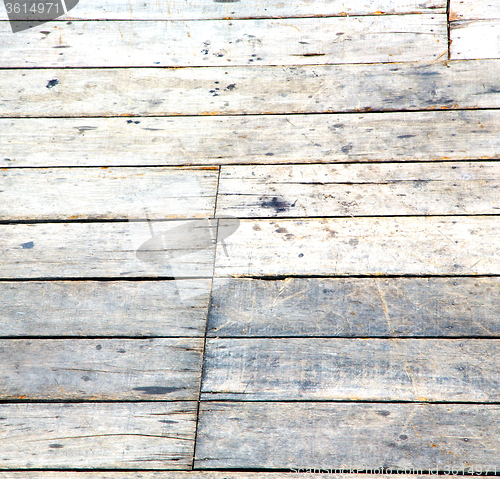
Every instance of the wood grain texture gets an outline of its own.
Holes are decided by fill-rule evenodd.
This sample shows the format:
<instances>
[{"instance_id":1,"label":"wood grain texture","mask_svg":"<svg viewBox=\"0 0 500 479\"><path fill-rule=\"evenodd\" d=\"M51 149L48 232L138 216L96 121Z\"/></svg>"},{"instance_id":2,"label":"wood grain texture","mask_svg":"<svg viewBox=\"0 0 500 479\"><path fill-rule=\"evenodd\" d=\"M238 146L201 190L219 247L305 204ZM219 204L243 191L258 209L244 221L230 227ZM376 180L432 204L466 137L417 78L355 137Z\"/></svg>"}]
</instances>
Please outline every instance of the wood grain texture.
<instances>
[{"instance_id":1,"label":"wood grain texture","mask_svg":"<svg viewBox=\"0 0 500 479\"><path fill-rule=\"evenodd\" d=\"M213 217L219 172L217 167L199 169L142 168L28 169L11 169L0 171L0 220L46 220L91 219L129 219L204 218Z\"/></svg>"},{"instance_id":2,"label":"wood grain texture","mask_svg":"<svg viewBox=\"0 0 500 479\"><path fill-rule=\"evenodd\" d=\"M371 161L432 161L474 159L495 159L500 157L500 112L496 110L475 111L403 112L390 113L313 115L171 118L141 118L139 124L130 124L126 118L64 119L0 119L0 163L3 167L22 166L40 167L57 166L119 166L248 164L364 162Z\"/></svg>"},{"instance_id":3,"label":"wood grain texture","mask_svg":"<svg viewBox=\"0 0 500 479\"><path fill-rule=\"evenodd\" d=\"M496 405L382 404L302 403L203 402L201 406L196 452L195 467L212 468L363 468L391 467L395 469L407 467L428 470L445 469L451 465L462 468L464 464L478 466L490 465L490 470L499 465L498 444L490 439L499 435L500 408Z\"/></svg>"},{"instance_id":4,"label":"wood grain texture","mask_svg":"<svg viewBox=\"0 0 500 479\"><path fill-rule=\"evenodd\" d=\"M490 19L500 19L500 5L494 0L450 0L450 21L461 20Z\"/></svg>"},{"instance_id":5,"label":"wood grain texture","mask_svg":"<svg viewBox=\"0 0 500 479\"><path fill-rule=\"evenodd\" d=\"M419 217L324 219L282 219L242 220L239 229L226 240L228 257L218 249L215 271L217 276L332 275L344 276L355 275L467 275L500 274L500 260L497 230L498 218L490 216Z\"/></svg>"},{"instance_id":6,"label":"wood grain texture","mask_svg":"<svg viewBox=\"0 0 500 479\"><path fill-rule=\"evenodd\" d=\"M0 297L4 298L0 317L0 337L57 336L84 336L173 337L199 337L204 335L211 284L210 280L192 280L160 281L84 281L0 282ZM182 300L178 288L182 291L193 290L193 295Z\"/></svg>"},{"instance_id":7,"label":"wood grain texture","mask_svg":"<svg viewBox=\"0 0 500 479\"><path fill-rule=\"evenodd\" d=\"M463 61L429 63L292 66L264 66L186 68L62 69L33 70L19 69L0 70L0 116L9 117L75 117L131 115L144 116L220 114L306 113L474 108L495 108L500 106L500 60L484 60L475 62ZM133 122L127 129L131 132L137 131ZM79 134L87 133L83 126Z\"/></svg>"},{"instance_id":8,"label":"wood grain texture","mask_svg":"<svg viewBox=\"0 0 500 479\"><path fill-rule=\"evenodd\" d=\"M186 235L180 232L178 242L175 241L178 229L172 232L173 240L169 249L152 250L152 261L144 261L137 253L152 237L147 221L133 221L121 223L61 223L0 225L0 236L3 246L0 250L3 265L0 269L0 277L7 279L14 278L130 278L155 277L194 278L212 276L214 261L214 246L210 243L200 243L197 236ZM174 228L195 223L174 220L163 222L152 222L156 239L161 234ZM215 235L216 221L209 221L204 233Z\"/></svg>"},{"instance_id":9,"label":"wood grain texture","mask_svg":"<svg viewBox=\"0 0 500 479\"><path fill-rule=\"evenodd\" d=\"M418 215L481 214L498 214L500 209L500 166L496 163L446 163L386 164L372 164L268 166L250 166L222 167L217 202L217 214L244 217L293 217Z\"/></svg>"},{"instance_id":10,"label":"wood grain texture","mask_svg":"<svg viewBox=\"0 0 500 479\"><path fill-rule=\"evenodd\" d=\"M61 400L198 400L203 348L203 338L177 339L140 340L108 339L90 340L84 339L10 340L0 340L0 399Z\"/></svg>"},{"instance_id":11,"label":"wood grain texture","mask_svg":"<svg viewBox=\"0 0 500 479\"><path fill-rule=\"evenodd\" d=\"M500 58L500 18L493 20L480 20L462 21L452 22L450 30L450 59L468 59L466 60Z\"/></svg>"},{"instance_id":12,"label":"wood grain texture","mask_svg":"<svg viewBox=\"0 0 500 479\"><path fill-rule=\"evenodd\" d=\"M461 337L466 336L489 337L500 337L500 279L496 278L340 278L288 278L284 280L267 281L248 279L214 279L207 336L228 337L280 337L297 336L334 337L338 336L351 337Z\"/></svg>"},{"instance_id":13,"label":"wood grain texture","mask_svg":"<svg viewBox=\"0 0 500 479\"><path fill-rule=\"evenodd\" d=\"M64 67L83 67L206 66L357 63L414 61L433 61L447 51L447 19L446 14L419 15L339 17L261 20L216 20L204 22L202 29L197 21L105 21L59 22L50 29L35 29L23 32L21 36L13 36L9 22L0 22L0 64L5 68Z\"/></svg>"},{"instance_id":14,"label":"wood grain texture","mask_svg":"<svg viewBox=\"0 0 500 479\"><path fill-rule=\"evenodd\" d=\"M499 402L498 379L500 372L497 359L500 349L499 340L469 339L331 339L319 338L247 339L222 338L208 340L205 348L202 394L204 400L274 401L287 400L385 401Z\"/></svg>"},{"instance_id":15,"label":"wood grain texture","mask_svg":"<svg viewBox=\"0 0 500 479\"><path fill-rule=\"evenodd\" d=\"M0 455L3 468L104 469L188 469L192 461L196 415L196 402L166 402L158 403L37 404L1 404L0 409L4 434L0 437Z\"/></svg>"},{"instance_id":16,"label":"wood grain texture","mask_svg":"<svg viewBox=\"0 0 500 479\"><path fill-rule=\"evenodd\" d=\"M274 0L264 4L244 1L235 2L204 0L193 1L188 3L177 0L166 3L149 1L131 0L126 4L114 3L109 0L102 2L90 0L83 5L79 5L64 16L64 20L147 20L187 20L198 19L203 20L216 19L301 17L345 15L366 15L422 13L443 13L447 10L445 0L379 0L368 3L362 0L352 0L347 4L339 0L321 0L310 3L306 0L296 0L292 3L286 3ZM7 16L3 11L0 20L6 20Z\"/></svg>"}]
</instances>

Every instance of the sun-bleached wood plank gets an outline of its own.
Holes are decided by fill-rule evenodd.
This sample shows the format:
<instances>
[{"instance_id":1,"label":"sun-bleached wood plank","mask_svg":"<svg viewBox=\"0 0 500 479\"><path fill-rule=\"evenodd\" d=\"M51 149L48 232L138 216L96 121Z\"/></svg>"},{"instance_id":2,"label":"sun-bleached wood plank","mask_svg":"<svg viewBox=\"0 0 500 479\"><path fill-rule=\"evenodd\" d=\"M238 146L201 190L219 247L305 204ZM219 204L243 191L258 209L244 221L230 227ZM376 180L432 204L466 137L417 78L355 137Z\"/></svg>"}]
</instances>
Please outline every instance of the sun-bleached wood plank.
<instances>
[{"instance_id":1,"label":"sun-bleached wood plank","mask_svg":"<svg viewBox=\"0 0 500 479\"><path fill-rule=\"evenodd\" d=\"M104 339L54 339L0 340L0 399L61 400L186 400L197 400L202 366L203 338L150 339L146 340Z\"/></svg>"},{"instance_id":2,"label":"sun-bleached wood plank","mask_svg":"<svg viewBox=\"0 0 500 479\"><path fill-rule=\"evenodd\" d=\"M29 30L13 36L9 22L0 22L0 63L3 68L70 67L210 66L353 63L366 63L412 61L433 61L447 52L447 19L446 14L419 15L339 17L261 20L216 20L204 22L201 29L199 21L104 21L58 22L55 27Z\"/></svg>"},{"instance_id":3,"label":"sun-bleached wood plank","mask_svg":"<svg viewBox=\"0 0 500 479\"><path fill-rule=\"evenodd\" d=\"M180 221L153 222L83 223L60 223L0 225L0 241L3 245L0 249L1 264L0 269L0 277L5 279L24 278L121 278L166 277L184 278L212 277L214 261L214 248L209 237L214 237L217 224L216 220L211 220L198 225L197 219L192 222ZM149 227L153 227L154 237L160 241L163 234L177 227L190 226L194 224L194 229L186 235L184 231L171 231L166 252L159 244L151 252L151 257L144 257L139 250L149 251L146 242L153 238Z\"/></svg>"},{"instance_id":4,"label":"sun-bleached wood plank","mask_svg":"<svg viewBox=\"0 0 500 479\"><path fill-rule=\"evenodd\" d=\"M462 337L466 336L491 337L500 337L500 279L491 277L481 278L288 278L284 280L224 279L214 279L207 335L221 337L285 337L289 336L342 337Z\"/></svg>"},{"instance_id":5,"label":"sun-bleached wood plank","mask_svg":"<svg viewBox=\"0 0 500 479\"><path fill-rule=\"evenodd\" d=\"M146 218L150 219L181 218L204 218L213 216L219 172L217 166L202 169L184 168L99 168L71 169L67 168L47 169L9 169L0 171L0 220L56 220L79 219L123 219Z\"/></svg>"},{"instance_id":6,"label":"sun-bleached wood plank","mask_svg":"<svg viewBox=\"0 0 500 479\"><path fill-rule=\"evenodd\" d=\"M461 20L488 19L500 19L500 4L495 0L450 0L450 13L449 15L450 21Z\"/></svg>"},{"instance_id":7,"label":"sun-bleached wood plank","mask_svg":"<svg viewBox=\"0 0 500 479\"><path fill-rule=\"evenodd\" d=\"M500 373L497 359L500 352L499 340L471 339L375 339L275 338L208 339L205 349L202 394L204 400L276 401L283 400L392 401L499 402L498 379Z\"/></svg>"},{"instance_id":8,"label":"sun-bleached wood plank","mask_svg":"<svg viewBox=\"0 0 500 479\"><path fill-rule=\"evenodd\" d=\"M221 68L217 67L195 68L88 69L0 70L0 115L8 117L87 116L154 115L245 114L408 110L500 107L500 60L485 60L476 62L460 61L446 63L327 65L280 67L274 66Z\"/></svg>"},{"instance_id":9,"label":"sun-bleached wood plank","mask_svg":"<svg viewBox=\"0 0 500 479\"><path fill-rule=\"evenodd\" d=\"M294 217L416 215L481 214L496 214L500 212L500 167L496 162L484 163L448 163L315 165L287 166L238 166L222 167L217 200L217 214L244 217L269 217L290 216Z\"/></svg>"},{"instance_id":10,"label":"sun-bleached wood plank","mask_svg":"<svg viewBox=\"0 0 500 479\"><path fill-rule=\"evenodd\" d=\"M462 60L487 59L485 58L494 59L500 58L500 19L493 20L477 20L452 22L450 30L450 58Z\"/></svg>"},{"instance_id":11,"label":"sun-bleached wood plank","mask_svg":"<svg viewBox=\"0 0 500 479\"><path fill-rule=\"evenodd\" d=\"M211 284L210 280L199 279L193 280L158 281L56 281L0 282L0 295L3 299L3 305L0 317L0 337L56 336L108 336L149 337L153 336L170 337L191 337L204 335ZM185 291L192 291L192 296L182 300L178 290Z\"/></svg>"},{"instance_id":12,"label":"sun-bleached wood plank","mask_svg":"<svg viewBox=\"0 0 500 479\"><path fill-rule=\"evenodd\" d=\"M3 468L21 468L34 469L38 468L87 469L189 469L192 461L196 419L197 402L166 402L158 403L35 404L0 404L0 412L3 433L0 439L0 456Z\"/></svg>"},{"instance_id":13,"label":"sun-bleached wood plank","mask_svg":"<svg viewBox=\"0 0 500 479\"><path fill-rule=\"evenodd\" d=\"M199 19L203 20L216 19L302 17L346 15L368 15L422 13L446 13L446 2L442 0L379 0L368 2L361 0L352 0L348 3L338 0L318 0L311 2L304 0L295 0L292 4L274 0L270 2L260 3L245 1L224 1L202 0L187 2L180 1L158 2L139 0L130 0L126 4L114 3L109 0L102 2L95 0L88 0L84 4L80 4L61 18L65 20L185 20ZM0 20L7 20L7 14L2 10ZM29 14L26 19L32 20Z\"/></svg>"},{"instance_id":14,"label":"sun-bleached wood plank","mask_svg":"<svg viewBox=\"0 0 500 479\"><path fill-rule=\"evenodd\" d=\"M484 159L500 158L500 112L496 110L456 111L354 114L267 116L171 118L141 118L130 124L126 118L44 119L0 119L1 165L5 167L20 166L45 167L49 166L188 165L268 163L332 163L336 162L401 161Z\"/></svg>"},{"instance_id":15,"label":"sun-bleached wood plank","mask_svg":"<svg viewBox=\"0 0 500 479\"><path fill-rule=\"evenodd\" d=\"M490 440L500 433L500 406L494 405L393 404L350 404L317 402L303 403L202 402L197 438L195 467L212 468L274 468L279 469L316 468L369 469L387 467L398 470L405 467L429 470L446 470L450 465L461 468L465 465L492 470L500 466L498 443Z\"/></svg>"},{"instance_id":16,"label":"sun-bleached wood plank","mask_svg":"<svg viewBox=\"0 0 500 479\"><path fill-rule=\"evenodd\" d=\"M242 220L239 229L225 240L227 254L220 248L217 252L215 274L221 276L332 275L340 276L357 275L463 275L500 274L500 243L497 238L498 218L494 216L461 216L441 217L428 217L344 218L336 219L264 219Z\"/></svg>"}]
</instances>

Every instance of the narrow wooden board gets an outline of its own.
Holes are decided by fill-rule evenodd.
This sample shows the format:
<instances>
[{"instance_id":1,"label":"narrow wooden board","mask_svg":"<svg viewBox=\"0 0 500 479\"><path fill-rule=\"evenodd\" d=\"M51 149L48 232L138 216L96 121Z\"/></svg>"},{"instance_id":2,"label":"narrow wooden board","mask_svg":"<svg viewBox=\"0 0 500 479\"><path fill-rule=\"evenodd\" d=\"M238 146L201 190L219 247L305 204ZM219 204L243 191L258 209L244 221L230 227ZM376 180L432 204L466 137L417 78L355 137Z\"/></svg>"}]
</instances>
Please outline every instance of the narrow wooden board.
<instances>
[{"instance_id":1,"label":"narrow wooden board","mask_svg":"<svg viewBox=\"0 0 500 479\"><path fill-rule=\"evenodd\" d=\"M497 233L498 218L490 216L453 216L449 217L395 217L383 218L242 220L239 229L231 236L226 239L227 256L220 248L217 252L215 274L221 276L332 275L338 276L359 275L463 275L500 274L500 244Z\"/></svg>"},{"instance_id":2,"label":"narrow wooden board","mask_svg":"<svg viewBox=\"0 0 500 479\"><path fill-rule=\"evenodd\" d=\"M442 0L379 0L368 3L362 0L352 0L347 4L339 0L322 0L311 3L306 0L296 0L292 3L286 3L275 0L265 3L203 0L192 1L188 3L176 0L168 3L139 0L131 0L126 4L116 4L109 0L101 2L94 0L88 0L85 4L79 5L61 18L65 20L189 20L197 19L202 20L216 19L302 17L345 15L369 15L392 14L425 13L446 13L446 2ZM7 19L7 14L3 10L0 16L1 21ZM28 14L27 19L31 19Z\"/></svg>"},{"instance_id":3,"label":"narrow wooden board","mask_svg":"<svg viewBox=\"0 0 500 479\"><path fill-rule=\"evenodd\" d=\"M341 217L403 215L498 214L500 210L500 167L496 162L460 163L448 162L444 163L312 165L290 166L252 166L222 167L217 200L217 215L228 215L240 217L317 217L332 216Z\"/></svg>"},{"instance_id":4,"label":"narrow wooden board","mask_svg":"<svg viewBox=\"0 0 500 479\"><path fill-rule=\"evenodd\" d=\"M217 66L248 65L276 65L421 61L433 61L447 52L447 18L445 14L417 15L338 17L261 20L213 20L204 22L201 29L199 21L101 21L63 22L26 31L21 35L13 35L9 22L0 22L0 63L3 68L72 67Z\"/></svg>"},{"instance_id":5,"label":"narrow wooden board","mask_svg":"<svg viewBox=\"0 0 500 479\"><path fill-rule=\"evenodd\" d=\"M284 280L267 281L248 279L215 279L209 315L208 336L227 337L281 337L296 336L335 337L461 337L465 336L490 337L500 337L500 279L491 277L481 278L454 278L288 278Z\"/></svg>"},{"instance_id":6,"label":"narrow wooden board","mask_svg":"<svg viewBox=\"0 0 500 479\"><path fill-rule=\"evenodd\" d=\"M450 21L461 20L490 19L500 19L500 4L494 0L450 0L450 13L449 15Z\"/></svg>"},{"instance_id":7,"label":"narrow wooden board","mask_svg":"<svg viewBox=\"0 0 500 479\"><path fill-rule=\"evenodd\" d=\"M101 469L189 469L192 461L196 419L197 402L165 402L156 403L36 404L1 404L0 411L3 433L0 439L0 456L3 468Z\"/></svg>"},{"instance_id":8,"label":"narrow wooden board","mask_svg":"<svg viewBox=\"0 0 500 479\"><path fill-rule=\"evenodd\" d=\"M286 400L388 401L498 402L500 395L498 388L500 342L493 339L361 339L283 338L247 339L221 338L208 340L205 349L202 394L203 400L277 401Z\"/></svg>"},{"instance_id":9,"label":"narrow wooden board","mask_svg":"<svg viewBox=\"0 0 500 479\"><path fill-rule=\"evenodd\" d=\"M0 399L59 400L198 400L203 350L203 338L139 340L107 339L90 340L86 339L0 340Z\"/></svg>"},{"instance_id":10,"label":"narrow wooden board","mask_svg":"<svg viewBox=\"0 0 500 479\"><path fill-rule=\"evenodd\" d=\"M0 282L0 295L3 299L3 306L0 315L0 337L19 337L34 336L41 337L76 336L83 337L116 336L139 337L200 337L204 335L211 284L210 280L200 280L152 281L56 281ZM178 289L182 291L193 290L192 296L182 300Z\"/></svg>"},{"instance_id":11,"label":"narrow wooden board","mask_svg":"<svg viewBox=\"0 0 500 479\"><path fill-rule=\"evenodd\" d=\"M194 68L86 69L0 70L0 115L6 117L75 117L131 115L144 116L219 114L308 113L473 108L500 108L500 60L485 60L475 62L464 61L406 64L376 64L293 66L253 66L222 68L218 67ZM135 131L133 121L143 121L139 118L130 120L128 131ZM82 126L81 134L88 134Z\"/></svg>"},{"instance_id":12,"label":"narrow wooden board","mask_svg":"<svg viewBox=\"0 0 500 479\"><path fill-rule=\"evenodd\" d=\"M103 168L11 169L0 171L0 220L5 221L27 220L126 219L146 218L150 219L203 218L213 217L219 172L217 166L202 169L184 168Z\"/></svg>"},{"instance_id":13,"label":"narrow wooden board","mask_svg":"<svg viewBox=\"0 0 500 479\"><path fill-rule=\"evenodd\" d=\"M215 235L217 221L207 221L207 228L199 226L203 236L197 236L198 219L191 222L181 221L150 222L96 223L60 223L0 225L0 255L1 259L0 278L8 279L19 278L129 278L157 277L185 278L212 277L214 263L214 249L211 238L205 245L205 236ZM160 246L162 235L171 230L167 249ZM147 248L152 237L157 244L153 249ZM141 254L141 250L152 251L145 259ZM191 225L195 225L192 231L184 231ZM151 223L153 228L154 237L150 229Z\"/></svg>"},{"instance_id":14,"label":"narrow wooden board","mask_svg":"<svg viewBox=\"0 0 500 479\"><path fill-rule=\"evenodd\" d=\"M462 21L452 22L450 30L450 58L463 60L486 59L493 59L500 58L500 18L493 20L480 20Z\"/></svg>"},{"instance_id":15,"label":"narrow wooden board","mask_svg":"<svg viewBox=\"0 0 500 479\"><path fill-rule=\"evenodd\" d=\"M500 434L500 407L496 405L395 404L391 403L367 404L350 404L317 402L267 403L208 402L201 404L200 417L197 439L195 468L271 468L282 469L313 468L377 469L382 467L433 470L449 470L450 465L457 467L472 466L492 469L500 467L498 442L490 440Z\"/></svg>"},{"instance_id":16,"label":"narrow wooden board","mask_svg":"<svg viewBox=\"0 0 500 479\"><path fill-rule=\"evenodd\" d=\"M432 112L312 115L170 118L147 118L135 119L141 124L129 124L126 118L64 119L0 119L1 165L5 167L20 166L42 167L55 166L116 166L187 165L366 162L371 161L431 161L500 158L500 112L496 110L475 111L446 111Z\"/></svg>"},{"instance_id":17,"label":"narrow wooden board","mask_svg":"<svg viewBox=\"0 0 500 479\"><path fill-rule=\"evenodd\" d=\"M333 470L329 469L318 469L314 472L307 470L284 473L262 472L253 473L249 472L197 472L199 471L186 472L178 471L174 473L165 471L164 472L156 471L153 472L143 471L137 473L131 472L110 471L104 472L94 472L82 471L78 472L44 471L2 471L1 474L2 479L113 479L233 479L297 479L297 472L307 474L306 479L365 479L367 474L353 472L337 473ZM399 478L404 479L435 479L435 475L414 474L404 474L404 471L388 471L388 473L397 473ZM375 479L387 479L386 475L370 473L370 478ZM447 474L450 479L457 479L462 476ZM462 469L458 470L461 474Z\"/></svg>"}]
</instances>

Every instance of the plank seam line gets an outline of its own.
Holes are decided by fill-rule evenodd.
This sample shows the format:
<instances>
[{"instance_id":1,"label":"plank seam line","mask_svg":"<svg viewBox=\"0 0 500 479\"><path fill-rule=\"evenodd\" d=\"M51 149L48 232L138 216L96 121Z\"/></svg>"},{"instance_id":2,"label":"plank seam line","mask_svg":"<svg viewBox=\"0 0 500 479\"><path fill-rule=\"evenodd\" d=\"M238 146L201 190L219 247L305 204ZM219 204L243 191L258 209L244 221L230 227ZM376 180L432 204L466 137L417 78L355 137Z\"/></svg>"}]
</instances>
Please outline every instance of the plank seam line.
<instances>
[{"instance_id":1,"label":"plank seam line","mask_svg":"<svg viewBox=\"0 0 500 479\"><path fill-rule=\"evenodd\" d=\"M258 335L238 336L229 335L227 336L215 336L209 335L206 339L215 340L245 340L277 339L281 340L296 339L316 339L349 340L363 340L367 339L374 340L385 340L400 339L405 340L409 339L414 340L440 340L444 341L479 340L489 340L496 341L500 340L500 333L499 336L486 336L482 335L474 336L408 336L404 335L392 336L385 335L377 336L364 335L354 336L336 336L302 335L297 335L283 336L279 335L273 336L262 336ZM0 338L0 340L5 338Z\"/></svg>"},{"instance_id":2,"label":"plank seam line","mask_svg":"<svg viewBox=\"0 0 500 479\"><path fill-rule=\"evenodd\" d=\"M493 407L500 406L500 402L498 401L487 402L473 401L434 401L430 400L424 401L402 400L369 400L365 399L361 400L348 400L344 399L340 400L328 399L309 399L305 400L277 399L258 399L254 400L234 399L202 399L201 401L204 405L214 403L250 404L254 403L295 404L314 404L318 403L327 404L344 404L348 405L363 404L412 404L423 405L427 404L432 405L473 405ZM236 393L223 393L226 394L238 394ZM211 393L202 393L206 395Z\"/></svg>"}]
</instances>

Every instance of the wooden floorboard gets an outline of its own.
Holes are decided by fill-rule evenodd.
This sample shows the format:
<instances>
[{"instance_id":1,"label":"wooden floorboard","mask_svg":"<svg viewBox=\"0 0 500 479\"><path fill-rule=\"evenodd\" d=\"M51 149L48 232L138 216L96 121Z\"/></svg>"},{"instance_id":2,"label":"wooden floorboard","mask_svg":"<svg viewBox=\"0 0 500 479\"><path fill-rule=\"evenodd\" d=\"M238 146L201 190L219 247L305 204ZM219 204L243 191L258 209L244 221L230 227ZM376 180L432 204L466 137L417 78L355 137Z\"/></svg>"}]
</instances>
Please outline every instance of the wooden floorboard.
<instances>
[{"instance_id":1,"label":"wooden floorboard","mask_svg":"<svg viewBox=\"0 0 500 479\"><path fill-rule=\"evenodd\" d=\"M450 21L463 20L490 19L500 19L500 5L494 0L450 0Z\"/></svg>"},{"instance_id":2,"label":"wooden floorboard","mask_svg":"<svg viewBox=\"0 0 500 479\"><path fill-rule=\"evenodd\" d=\"M456 21L451 24L450 35L451 44L450 47L450 57L452 60L457 59L488 59L500 58L500 19L484 20Z\"/></svg>"}]
</instances>

